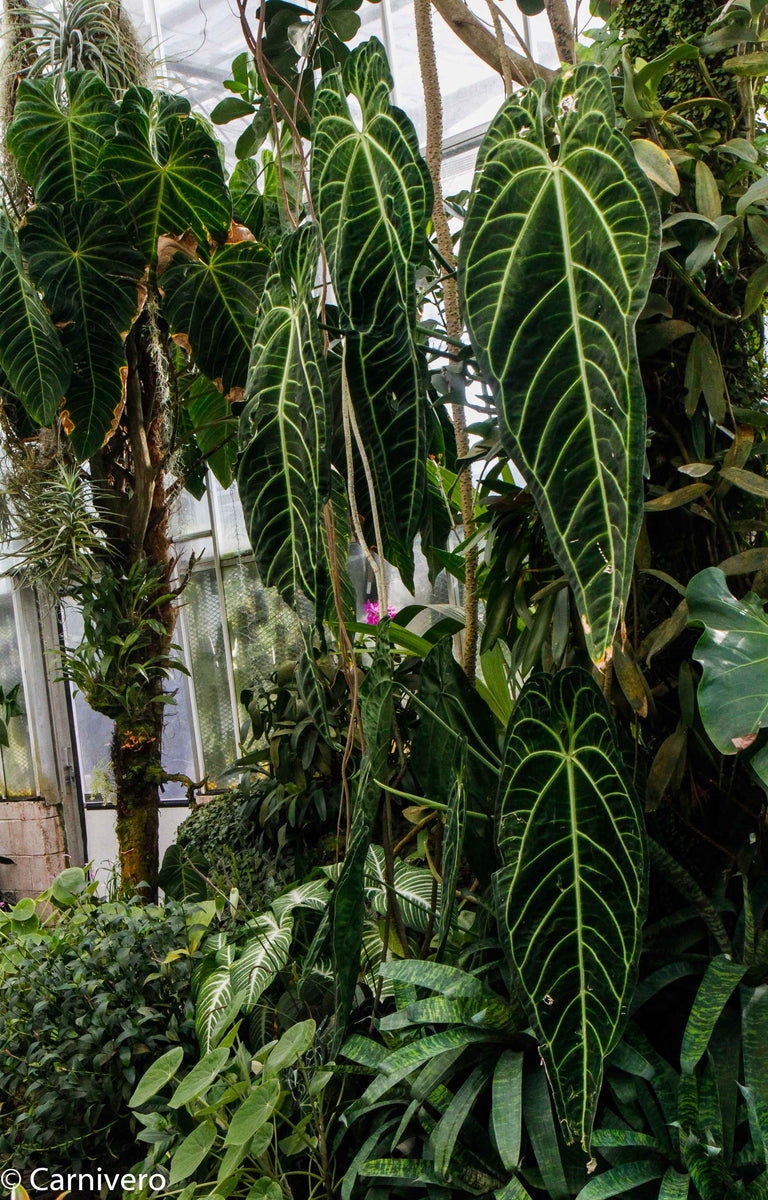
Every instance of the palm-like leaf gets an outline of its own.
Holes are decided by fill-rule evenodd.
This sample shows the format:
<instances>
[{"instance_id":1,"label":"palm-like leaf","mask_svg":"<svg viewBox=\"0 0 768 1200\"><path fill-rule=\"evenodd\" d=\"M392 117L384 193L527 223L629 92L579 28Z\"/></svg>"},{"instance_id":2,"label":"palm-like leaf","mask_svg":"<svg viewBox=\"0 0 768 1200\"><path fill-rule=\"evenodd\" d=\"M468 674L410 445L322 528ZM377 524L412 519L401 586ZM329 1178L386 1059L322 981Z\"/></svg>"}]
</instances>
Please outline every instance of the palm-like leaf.
<instances>
[{"instance_id":1,"label":"palm-like leaf","mask_svg":"<svg viewBox=\"0 0 768 1200\"><path fill-rule=\"evenodd\" d=\"M313 601L319 618L322 614L326 581L321 529L322 510L330 489L330 469L326 445L328 383L312 292L317 255L317 237L315 228L308 226L281 242L265 287L260 320L255 335L240 431L241 458L238 473L238 485L252 547L265 584L277 587L284 599L295 606L300 592Z\"/></svg>"},{"instance_id":2,"label":"palm-like leaf","mask_svg":"<svg viewBox=\"0 0 768 1200\"><path fill-rule=\"evenodd\" d=\"M38 202L66 203L87 198L86 179L96 167L100 150L113 132L117 108L105 83L93 72L72 72L64 75L64 96L61 104L56 94L56 82L52 79L21 81L14 112L14 120L8 130L7 143L15 158L20 173L33 188Z\"/></svg>"},{"instance_id":3,"label":"palm-like leaf","mask_svg":"<svg viewBox=\"0 0 768 1200\"><path fill-rule=\"evenodd\" d=\"M66 397L66 414L73 444L81 459L86 459L102 445L116 418L123 400L121 369L125 363L124 341L139 308L138 284L145 270L145 257L129 245L123 228L103 205L88 201L66 206L39 206L30 212L20 238L34 284L43 295L54 322L63 326L64 341L73 358L74 370Z\"/></svg>"},{"instance_id":4,"label":"palm-like leaf","mask_svg":"<svg viewBox=\"0 0 768 1200\"><path fill-rule=\"evenodd\" d=\"M343 329L348 334L346 363L351 399L367 449L381 522L384 554L399 567L407 581L412 578L412 542L419 525L425 491L425 374L422 358L415 344L416 295L414 270L421 258L433 196L428 171L418 151L418 140L412 122L388 100L392 82L383 47L372 38L351 54L342 72L328 72L318 88L314 102L311 188ZM360 104L363 125L356 126L346 99L351 92ZM358 478L357 501L364 514L369 508L362 473Z\"/></svg>"},{"instance_id":5,"label":"palm-like leaf","mask_svg":"<svg viewBox=\"0 0 768 1200\"><path fill-rule=\"evenodd\" d=\"M197 121L190 117L190 106L186 100L163 93L155 95L145 88L131 87L124 96L117 121L116 134L103 147L99 156L98 175L93 182L99 196L121 211L127 210L135 226L137 243L152 260L156 258L158 237L162 234L182 234L189 228L202 244L210 239L224 241L231 219L231 204L215 142Z\"/></svg>"},{"instance_id":6,"label":"palm-like leaf","mask_svg":"<svg viewBox=\"0 0 768 1200\"><path fill-rule=\"evenodd\" d=\"M515 984L540 1045L561 1119L588 1149L605 1057L618 1041L635 977L646 891L646 870L642 816L630 782L621 763L613 726L599 689L586 672L573 667L550 679L538 676L524 686L510 722L498 802L498 850L506 866L495 876L500 922L506 931Z\"/></svg>"},{"instance_id":7,"label":"palm-like leaf","mask_svg":"<svg viewBox=\"0 0 768 1200\"><path fill-rule=\"evenodd\" d=\"M219 381L225 396L234 387L245 387L254 331L269 259L268 251L252 242L244 241L220 247L205 262L182 251L177 252L162 278L166 312L174 333L184 333L189 340L197 366L211 379Z\"/></svg>"},{"instance_id":8,"label":"palm-like leaf","mask_svg":"<svg viewBox=\"0 0 768 1200\"><path fill-rule=\"evenodd\" d=\"M626 138L616 130L610 78L602 67L578 66L568 82L558 78L546 95L541 84L523 98L510 97L489 128L479 156L473 195L461 239L460 286L469 332L482 368L496 387L503 440L532 490L553 550L574 591L590 654L599 662L608 652L628 593L634 549L641 522L645 403L635 347L634 324L645 302L659 247L659 215L653 192Z\"/></svg>"},{"instance_id":9,"label":"palm-like leaf","mask_svg":"<svg viewBox=\"0 0 768 1200\"><path fill-rule=\"evenodd\" d=\"M17 239L4 216L0 214L0 365L19 401L34 420L47 425L54 420L71 374L72 364L48 313L26 275Z\"/></svg>"}]
</instances>

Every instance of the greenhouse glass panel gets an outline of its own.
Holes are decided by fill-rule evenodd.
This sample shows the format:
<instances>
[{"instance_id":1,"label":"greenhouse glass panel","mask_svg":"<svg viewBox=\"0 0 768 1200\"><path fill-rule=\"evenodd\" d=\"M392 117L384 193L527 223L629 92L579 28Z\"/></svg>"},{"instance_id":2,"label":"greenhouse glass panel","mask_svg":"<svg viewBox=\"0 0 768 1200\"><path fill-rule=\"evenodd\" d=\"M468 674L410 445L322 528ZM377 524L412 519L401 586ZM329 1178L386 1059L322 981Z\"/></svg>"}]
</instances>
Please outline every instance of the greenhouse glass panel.
<instances>
[{"instance_id":1,"label":"greenhouse glass panel","mask_svg":"<svg viewBox=\"0 0 768 1200\"><path fill-rule=\"evenodd\" d=\"M5 694L17 684L21 685L18 696L24 708L24 715L12 719L8 725L9 747L0 749L0 784L3 796L30 796L35 794L36 790L28 722L28 709L24 694L23 671L17 631L12 580L4 576L0 581L0 684Z\"/></svg>"}]
</instances>

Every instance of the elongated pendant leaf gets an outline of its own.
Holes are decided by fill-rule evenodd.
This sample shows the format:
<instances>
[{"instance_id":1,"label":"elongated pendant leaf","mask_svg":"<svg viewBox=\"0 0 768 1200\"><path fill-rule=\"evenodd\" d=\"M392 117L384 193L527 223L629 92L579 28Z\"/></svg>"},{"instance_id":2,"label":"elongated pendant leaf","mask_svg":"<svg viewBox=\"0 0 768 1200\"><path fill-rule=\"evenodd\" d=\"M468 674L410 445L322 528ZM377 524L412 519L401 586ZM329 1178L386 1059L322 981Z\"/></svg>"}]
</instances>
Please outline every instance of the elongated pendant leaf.
<instances>
[{"instance_id":1,"label":"elongated pendant leaf","mask_svg":"<svg viewBox=\"0 0 768 1200\"><path fill-rule=\"evenodd\" d=\"M101 148L113 133L118 109L108 88L101 78L93 72L73 72L63 75L63 98L57 98L55 81L51 78L24 80L20 83L12 123L8 130L7 141L22 176L34 189L37 202L66 203L87 198L86 179L95 170Z\"/></svg>"},{"instance_id":2,"label":"elongated pendant leaf","mask_svg":"<svg viewBox=\"0 0 768 1200\"><path fill-rule=\"evenodd\" d=\"M644 828L638 801L620 759L614 729L601 692L586 672L573 667L552 678L539 676L525 684L510 721L498 801L498 849L505 865L495 878L500 923L506 931L515 984L540 1045L561 1120L588 1151L605 1057L618 1042L635 977L646 894Z\"/></svg>"},{"instance_id":3,"label":"elongated pendant leaf","mask_svg":"<svg viewBox=\"0 0 768 1200\"><path fill-rule=\"evenodd\" d=\"M18 242L5 217L0 214L0 365L19 401L33 419L43 424L49 424L54 420L71 374L72 364L50 317L25 272Z\"/></svg>"},{"instance_id":4,"label":"elongated pendant leaf","mask_svg":"<svg viewBox=\"0 0 768 1200\"><path fill-rule=\"evenodd\" d=\"M139 309L139 284L145 269L145 257L129 245L123 226L100 204L88 201L64 206L37 206L29 213L20 238L33 283L43 295L53 321L63 327L63 342L72 355L74 369L66 396L65 420L74 448L82 461L91 456L104 442L119 415L123 401L124 340Z\"/></svg>"},{"instance_id":5,"label":"elongated pendant leaf","mask_svg":"<svg viewBox=\"0 0 768 1200\"><path fill-rule=\"evenodd\" d=\"M301 593L314 604L318 620L322 618L326 581L321 525L324 505L330 491L330 469L326 444L327 409L329 388L312 293L318 249L316 228L308 226L284 239L278 249L264 291L260 321L255 334L240 430L241 457L238 470L238 487L253 550L264 583L276 587L287 602L295 607Z\"/></svg>"},{"instance_id":6,"label":"elongated pendant leaf","mask_svg":"<svg viewBox=\"0 0 768 1200\"><path fill-rule=\"evenodd\" d=\"M598 663L607 655L627 597L635 546L641 522L645 421L645 401L636 352L634 326L645 301L659 249L659 216L655 197L627 139L616 130L610 79L603 67L579 66L568 80L558 79L546 94L540 84L521 99L510 97L492 123L480 151L472 199L462 235L459 267L461 295L469 332L483 371L496 389L503 441L533 494L553 550L573 590L591 657Z\"/></svg>"},{"instance_id":7,"label":"elongated pendant leaf","mask_svg":"<svg viewBox=\"0 0 768 1200\"><path fill-rule=\"evenodd\" d=\"M314 102L311 189L339 312L340 327L347 336L346 360L351 402L365 443L382 531L382 554L397 567L410 587L413 580L412 542L419 528L426 486L426 368L415 338L416 310L415 269L421 259L432 202L431 178L418 150L416 130L404 113L389 103L392 81L383 47L374 37L353 51L341 72L328 72L319 85ZM366 538L373 544L374 532L364 473L355 448L356 504L363 515ZM350 92L359 104L362 119L357 125L346 99Z\"/></svg>"}]
</instances>

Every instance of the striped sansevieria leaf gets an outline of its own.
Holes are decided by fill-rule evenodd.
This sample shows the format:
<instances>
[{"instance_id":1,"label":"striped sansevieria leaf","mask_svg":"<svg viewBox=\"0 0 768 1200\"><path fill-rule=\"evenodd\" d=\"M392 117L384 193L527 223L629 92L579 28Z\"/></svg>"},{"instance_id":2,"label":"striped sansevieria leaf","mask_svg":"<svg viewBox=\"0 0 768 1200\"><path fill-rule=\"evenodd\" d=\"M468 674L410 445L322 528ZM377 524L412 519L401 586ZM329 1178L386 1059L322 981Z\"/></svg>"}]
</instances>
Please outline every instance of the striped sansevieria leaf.
<instances>
[{"instance_id":1,"label":"striped sansevieria leaf","mask_svg":"<svg viewBox=\"0 0 768 1200\"><path fill-rule=\"evenodd\" d=\"M238 471L238 487L253 550L264 583L276 587L287 602L295 606L299 593L310 599L320 620L327 586L321 526L324 505L330 492L330 469L327 445L329 386L312 290L318 253L317 231L313 226L307 226L281 241L265 286L260 317L255 333L239 435L241 455Z\"/></svg>"},{"instance_id":2,"label":"striped sansevieria leaf","mask_svg":"<svg viewBox=\"0 0 768 1200\"><path fill-rule=\"evenodd\" d=\"M341 329L347 336L345 362L351 402L366 449L381 525L382 551L410 583L413 575L412 542L417 531L424 502L426 470L425 366L415 340L416 306L415 270L422 257L433 194L428 170L419 153L417 134L409 119L389 102L392 80L383 47L374 37L352 52L342 71L328 72L319 85L314 102L311 190L338 307ZM371 512L364 475L356 448L356 503L365 518ZM346 95L352 94L362 115L356 122ZM370 522L364 531L371 542L375 539Z\"/></svg>"},{"instance_id":3,"label":"striped sansevieria leaf","mask_svg":"<svg viewBox=\"0 0 768 1200\"><path fill-rule=\"evenodd\" d=\"M102 445L119 416L123 400L122 370L126 362L124 340L139 310L139 283L145 271L145 257L128 243L124 228L104 206L89 200L65 206L41 204L29 212L20 240L34 286L41 292L54 322L62 327L62 338L73 359L74 369L67 391L64 420L79 459L87 459Z\"/></svg>"},{"instance_id":4,"label":"striped sansevieria leaf","mask_svg":"<svg viewBox=\"0 0 768 1200\"><path fill-rule=\"evenodd\" d=\"M4 215L0 214L0 365L20 403L35 421L47 425L54 420L71 374L72 362L48 313L25 271L17 238Z\"/></svg>"},{"instance_id":5,"label":"striped sansevieria leaf","mask_svg":"<svg viewBox=\"0 0 768 1200\"><path fill-rule=\"evenodd\" d=\"M34 190L37 202L66 203L87 198L86 179L96 167L101 149L114 130L117 107L107 86L94 72L72 72L63 76L63 95L58 98L56 82L53 78L24 80L20 83L14 111L14 119L8 130L7 141L21 175Z\"/></svg>"},{"instance_id":6,"label":"striped sansevieria leaf","mask_svg":"<svg viewBox=\"0 0 768 1200\"><path fill-rule=\"evenodd\" d=\"M495 877L499 923L505 931L515 985L539 1043L560 1117L572 1136L588 1150L605 1057L618 1042L635 978L646 893L646 864L642 814L618 750L614 728L600 690L585 671L571 667L551 678L538 675L524 686L511 718L499 791L497 845L504 866Z\"/></svg>"},{"instance_id":7,"label":"striped sansevieria leaf","mask_svg":"<svg viewBox=\"0 0 768 1200\"><path fill-rule=\"evenodd\" d=\"M122 101L114 136L103 147L99 156L98 172L91 182L98 196L132 219L136 242L151 259L156 259L158 237L162 234L182 234L189 229L202 244L212 240L224 241L231 222L231 203L215 141L190 114L190 105L185 99L164 93L155 94L144 88L134 86L128 89Z\"/></svg>"},{"instance_id":8,"label":"striped sansevieria leaf","mask_svg":"<svg viewBox=\"0 0 768 1200\"><path fill-rule=\"evenodd\" d=\"M255 326L270 257L264 248L251 241L241 241L218 248L204 260L180 249L163 275L164 309L174 334L184 334L188 338L196 364L210 379L218 381L225 395L234 387L245 387Z\"/></svg>"},{"instance_id":9,"label":"striped sansevieria leaf","mask_svg":"<svg viewBox=\"0 0 768 1200\"><path fill-rule=\"evenodd\" d=\"M603 68L583 64L566 79L558 78L547 93L539 81L521 100L512 95L491 124L480 151L472 197L462 234L459 267L462 301L470 336L482 368L496 393L503 442L533 494L553 550L573 590L591 657L598 663L607 656L627 597L636 542L641 522L645 424L645 401L635 345L635 322L644 305L658 253L660 223L656 199L627 139L616 129L610 77Z\"/></svg>"}]
</instances>

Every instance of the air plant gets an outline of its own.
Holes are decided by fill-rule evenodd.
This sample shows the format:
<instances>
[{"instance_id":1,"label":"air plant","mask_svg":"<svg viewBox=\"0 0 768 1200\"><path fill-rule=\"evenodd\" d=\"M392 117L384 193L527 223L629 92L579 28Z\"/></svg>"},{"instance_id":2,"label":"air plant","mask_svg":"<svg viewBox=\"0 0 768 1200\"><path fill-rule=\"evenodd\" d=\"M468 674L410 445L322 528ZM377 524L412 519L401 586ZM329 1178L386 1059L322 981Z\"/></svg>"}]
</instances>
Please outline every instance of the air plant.
<instances>
[{"instance_id":1,"label":"air plant","mask_svg":"<svg viewBox=\"0 0 768 1200\"><path fill-rule=\"evenodd\" d=\"M8 726L12 720L24 715L24 709L18 698L18 694L21 687L20 683L16 683L6 692L0 685L0 767L2 771L4 797L8 799L8 790L4 757L4 750L10 747L9 731ZM12 861L0 858L0 862Z\"/></svg>"}]
</instances>

